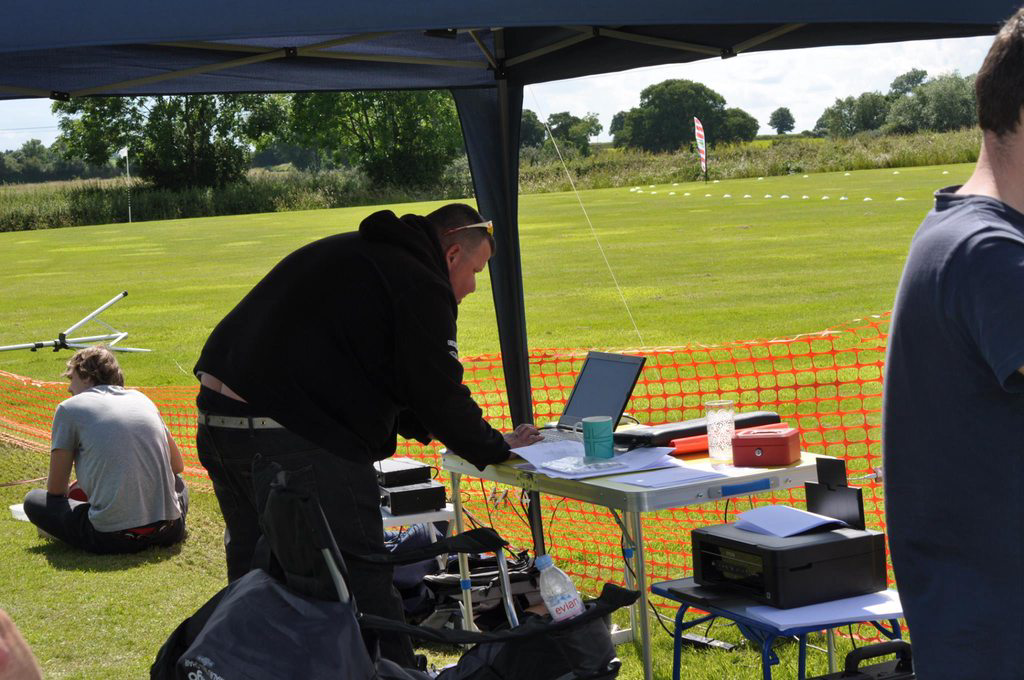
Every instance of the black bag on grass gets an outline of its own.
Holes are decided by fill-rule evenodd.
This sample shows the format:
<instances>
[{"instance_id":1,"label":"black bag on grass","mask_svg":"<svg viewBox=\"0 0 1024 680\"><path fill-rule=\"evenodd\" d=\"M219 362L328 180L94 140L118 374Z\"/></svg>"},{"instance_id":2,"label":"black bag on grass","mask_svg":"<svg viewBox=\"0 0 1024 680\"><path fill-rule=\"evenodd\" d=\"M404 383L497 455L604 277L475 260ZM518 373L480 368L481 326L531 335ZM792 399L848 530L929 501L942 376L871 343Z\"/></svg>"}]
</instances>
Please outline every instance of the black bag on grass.
<instances>
[{"instance_id":1,"label":"black bag on grass","mask_svg":"<svg viewBox=\"0 0 1024 680\"><path fill-rule=\"evenodd\" d=\"M374 665L365 648L360 628L351 607L346 603L309 598L295 593L264 571L256 569L227 587L218 597L218 601L195 636L174 662L174 674L156 674L151 677L187 680L248 678L289 678L370 680L376 677ZM170 660L158 658L157 663L165 667Z\"/></svg>"}]
</instances>

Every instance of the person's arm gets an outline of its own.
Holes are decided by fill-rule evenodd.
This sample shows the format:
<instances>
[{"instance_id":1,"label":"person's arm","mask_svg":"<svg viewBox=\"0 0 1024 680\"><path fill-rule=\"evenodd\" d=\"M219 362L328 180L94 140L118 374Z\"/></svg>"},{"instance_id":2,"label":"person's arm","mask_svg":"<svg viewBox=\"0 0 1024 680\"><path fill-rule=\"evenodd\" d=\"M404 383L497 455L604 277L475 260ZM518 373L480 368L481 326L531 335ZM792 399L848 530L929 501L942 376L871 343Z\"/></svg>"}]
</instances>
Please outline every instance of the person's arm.
<instances>
[{"instance_id":1,"label":"person's arm","mask_svg":"<svg viewBox=\"0 0 1024 680\"><path fill-rule=\"evenodd\" d=\"M69 450L61 448L51 450L50 466L47 481L47 492L54 495L66 495L68 492L74 457L74 453Z\"/></svg>"},{"instance_id":2,"label":"person's arm","mask_svg":"<svg viewBox=\"0 0 1024 680\"><path fill-rule=\"evenodd\" d=\"M184 471L184 461L179 449L175 441L169 431L167 433L167 437L169 448L169 454L171 469L176 474L182 474Z\"/></svg>"},{"instance_id":3,"label":"person's arm","mask_svg":"<svg viewBox=\"0 0 1024 680\"><path fill-rule=\"evenodd\" d=\"M30 648L7 613L0 608L0 680L42 680L42 672Z\"/></svg>"}]
</instances>

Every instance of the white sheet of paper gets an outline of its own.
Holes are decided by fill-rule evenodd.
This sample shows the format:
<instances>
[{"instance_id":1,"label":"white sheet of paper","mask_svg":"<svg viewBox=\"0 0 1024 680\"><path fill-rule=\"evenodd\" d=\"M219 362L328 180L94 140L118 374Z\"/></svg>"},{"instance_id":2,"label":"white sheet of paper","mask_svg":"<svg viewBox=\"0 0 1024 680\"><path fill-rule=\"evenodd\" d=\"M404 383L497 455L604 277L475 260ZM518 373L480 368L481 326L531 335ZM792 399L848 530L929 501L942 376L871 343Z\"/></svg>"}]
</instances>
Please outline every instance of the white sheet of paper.
<instances>
[{"instance_id":1,"label":"white sheet of paper","mask_svg":"<svg viewBox=\"0 0 1024 680\"><path fill-rule=\"evenodd\" d=\"M726 478L727 476L717 472L698 469L677 464L671 467L654 470L633 476L622 480L625 483L646 488L661 488L717 478Z\"/></svg>"},{"instance_id":2,"label":"white sheet of paper","mask_svg":"<svg viewBox=\"0 0 1024 680\"><path fill-rule=\"evenodd\" d=\"M782 609L761 605L748 608L747 613L750 617L767 622L781 629L786 629L816 625L824 627L848 622L885 620L903 617L899 594L893 590L885 590L880 592L795 608Z\"/></svg>"},{"instance_id":3,"label":"white sheet of paper","mask_svg":"<svg viewBox=\"0 0 1024 680\"><path fill-rule=\"evenodd\" d=\"M587 468L584 459L584 449L582 443L573 441L557 441L553 442L540 442L529 446L516 448L512 450L534 467L535 471L555 478L582 479L590 477L622 474L663 467L671 467L677 465L676 461L668 455L673 449L667 447L640 448L628 452L618 453L611 459L600 459L593 462L614 461L616 467L596 465L592 468ZM575 470L563 459L577 457L581 460L580 466ZM555 470L546 466L553 463Z\"/></svg>"},{"instance_id":4,"label":"white sheet of paper","mask_svg":"<svg viewBox=\"0 0 1024 680\"><path fill-rule=\"evenodd\" d=\"M814 528L834 523L838 526L849 526L839 520L785 505L772 505L760 507L741 513L735 523L735 527L763 535L770 535L780 537L787 537L799 534Z\"/></svg>"},{"instance_id":5,"label":"white sheet of paper","mask_svg":"<svg viewBox=\"0 0 1024 680\"><path fill-rule=\"evenodd\" d=\"M547 462L574 455L584 457L584 448L581 442L569 440L549 442L542 441L528 446L511 449L514 453L538 467Z\"/></svg>"}]
</instances>

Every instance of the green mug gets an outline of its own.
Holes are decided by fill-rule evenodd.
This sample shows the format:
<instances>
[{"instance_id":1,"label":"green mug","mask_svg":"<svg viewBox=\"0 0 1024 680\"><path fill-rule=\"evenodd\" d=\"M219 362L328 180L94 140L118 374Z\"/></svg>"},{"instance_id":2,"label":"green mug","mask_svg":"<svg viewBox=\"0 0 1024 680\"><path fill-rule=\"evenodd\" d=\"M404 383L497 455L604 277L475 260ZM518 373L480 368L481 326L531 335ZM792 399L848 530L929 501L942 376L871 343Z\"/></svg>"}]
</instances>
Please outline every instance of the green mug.
<instances>
[{"instance_id":1,"label":"green mug","mask_svg":"<svg viewBox=\"0 0 1024 680\"><path fill-rule=\"evenodd\" d=\"M613 434L613 419L609 416L592 416L583 418L579 424L582 428L585 457L608 459L614 457Z\"/></svg>"}]
</instances>

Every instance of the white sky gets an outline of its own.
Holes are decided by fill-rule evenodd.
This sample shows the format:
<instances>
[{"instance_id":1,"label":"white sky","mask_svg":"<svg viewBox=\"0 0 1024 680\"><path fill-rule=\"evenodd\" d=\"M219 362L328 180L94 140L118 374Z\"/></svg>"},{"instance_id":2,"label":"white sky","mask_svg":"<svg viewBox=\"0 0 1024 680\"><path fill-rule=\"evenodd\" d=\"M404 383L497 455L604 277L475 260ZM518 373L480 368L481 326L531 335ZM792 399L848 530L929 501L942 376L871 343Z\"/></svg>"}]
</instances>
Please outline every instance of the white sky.
<instances>
[{"instance_id":1,"label":"white sky","mask_svg":"<svg viewBox=\"0 0 1024 680\"><path fill-rule=\"evenodd\" d=\"M529 86L524 97L524 108L533 110L543 119L554 112L567 111L577 116L596 112L604 130L597 141L610 140L607 130L613 114L638 106L641 89L670 78L683 78L701 82L723 96L728 107L739 107L759 120L762 135L775 132L766 125L771 112L782 105L788 107L796 119L796 132L812 128L822 112L838 98L875 90L886 93L893 78L913 68L925 69L931 77L956 70L963 76L977 71L992 40L991 35L985 37L741 54L729 60L711 59L684 65L668 65ZM56 119L50 112L49 100L0 101L0 151L18 148L27 140L35 138L50 146L57 135Z\"/></svg>"}]
</instances>

